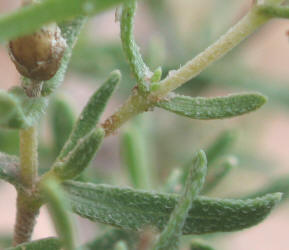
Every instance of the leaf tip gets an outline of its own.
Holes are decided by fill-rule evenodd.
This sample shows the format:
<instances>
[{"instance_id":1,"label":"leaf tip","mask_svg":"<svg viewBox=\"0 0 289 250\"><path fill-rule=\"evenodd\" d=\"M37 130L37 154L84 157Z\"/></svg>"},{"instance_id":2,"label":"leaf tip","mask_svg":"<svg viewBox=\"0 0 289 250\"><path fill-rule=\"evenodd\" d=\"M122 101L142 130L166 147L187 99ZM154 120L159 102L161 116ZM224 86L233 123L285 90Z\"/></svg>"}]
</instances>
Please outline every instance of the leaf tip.
<instances>
[{"instance_id":1,"label":"leaf tip","mask_svg":"<svg viewBox=\"0 0 289 250\"><path fill-rule=\"evenodd\" d=\"M122 75L120 70L115 70L111 72L109 76L109 77L111 80L116 82L117 83L121 81Z\"/></svg>"},{"instance_id":2,"label":"leaf tip","mask_svg":"<svg viewBox=\"0 0 289 250\"><path fill-rule=\"evenodd\" d=\"M272 196L272 200L276 201L274 202L276 203L280 202L282 200L283 194L282 192L276 192L278 193L273 193Z\"/></svg>"},{"instance_id":3,"label":"leaf tip","mask_svg":"<svg viewBox=\"0 0 289 250\"><path fill-rule=\"evenodd\" d=\"M257 93L253 93L252 96L255 98L256 102L256 108L260 108L262 106L267 103L268 99L268 97L260 93L256 92Z\"/></svg>"},{"instance_id":4,"label":"leaf tip","mask_svg":"<svg viewBox=\"0 0 289 250\"><path fill-rule=\"evenodd\" d=\"M199 160L200 165L207 165L207 161L206 152L205 154L204 150L201 149L199 150L195 153L195 158L198 162Z\"/></svg>"}]
</instances>

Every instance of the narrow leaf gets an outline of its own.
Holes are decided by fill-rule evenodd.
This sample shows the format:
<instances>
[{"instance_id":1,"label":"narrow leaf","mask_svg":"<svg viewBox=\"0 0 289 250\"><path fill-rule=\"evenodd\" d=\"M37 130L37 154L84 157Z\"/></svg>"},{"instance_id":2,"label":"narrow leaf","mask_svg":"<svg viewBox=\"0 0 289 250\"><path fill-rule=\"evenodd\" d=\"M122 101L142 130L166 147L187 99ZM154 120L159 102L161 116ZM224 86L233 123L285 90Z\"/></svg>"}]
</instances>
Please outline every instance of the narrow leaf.
<instances>
[{"instance_id":1,"label":"narrow leaf","mask_svg":"<svg viewBox=\"0 0 289 250\"><path fill-rule=\"evenodd\" d=\"M83 170L87 167L95 155L103 139L104 135L104 130L101 128L96 128L83 138L78 141L73 150L64 157L58 159L54 164L51 172L48 172L48 176L51 174L56 176L62 180L68 179L72 179L80 175Z\"/></svg>"},{"instance_id":2,"label":"narrow leaf","mask_svg":"<svg viewBox=\"0 0 289 250\"><path fill-rule=\"evenodd\" d=\"M236 131L232 130L229 130L222 132L208 148L207 147L206 153L208 161L209 166L212 166L215 161L220 157L221 157L230 149L231 149L235 141L236 141L237 135Z\"/></svg>"},{"instance_id":3,"label":"narrow leaf","mask_svg":"<svg viewBox=\"0 0 289 250\"><path fill-rule=\"evenodd\" d=\"M223 162L218 165L220 166L216 166L213 168L211 168L211 170L208 176L205 187L204 188L202 191L203 194L209 193L211 191L229 174L229 172L237 166L237 159L233 157L227 157Z\"/></svg>"},{"instance_id":4,"label":"narrow leaf","mask_svg":"<svg viewBox=\"0 0 289 250\"><path fill-rule=\"evenodd\" d=\"M92 96L80 115L67 142L62 150L60 154L60 159L66 156L76 145L79 140L80 139L85 136L94 128L95 128L99 121L100 117L104 110L106 106L108 101L119 82L121 77L120 71L113 71L110 75L106 82L102 84L102 85Z\"/></svg>"},{"instance_id":5,"label":"narrow leaf","mask_svg":"<svg viewBox=\"0 0 289 250\"><path fill-rule=\"evenodd\" d=\"M50 238L46 238L30 242L21 244L16 246L17 247L12 247L5 250L44 250L61 250L61 246L60 241L56 238L52 238L52 237Z\"/></svg>"},{"instance_id":6,"label":"narrow leaf","mask_svg":"<svg viewBox=\"0 0 289 250\"><path fill-rule=\"evenodd\" d=\"M190 250L213 250L215 249L201 242L197 241L193 241L190 246Z\"/></svg>"},{"instance_id":7,"label":"narrow leaf","mask_svg":"<svg viewBox=\"0 0 289 250\"><path fill-rule=\"evenodd\" d=\"M180 198L170 217L169 221L163 232L161 234L153 249L156 250L177 250L184 225L188 215L188 213L192 206L193 201L198 195L204 183L207 170L207 160L204 151L199 151L194 157L193 162L194 162L185 186L184 194Z\"/></svg>"},{"instance_id":8,"label":"narrow leaf","mask_svg":"<svg viewBox=\"0 0 289 250\"><path fill-rule=\"evenodd\" d=\"M66 50L65 50L59 70L53 78L49 80L44 82L42 90L42 96L46 96L49 95L54 92L54 90L61 85L63 81L67 70L68 64L70 60L74 46L76 43L79 34L83 26L86 21L86 18L82 17L78 17L73 20L67 21L59 25L62 33L63 38L66 40L67 46Z\"/></svg>"},{"instance_id":9,"label":"narrow leaf","mask_svg":"<svg viewBox=\"0 0 289 250\"><path fill-rule=\"evenodd\" d=\"M285 201L289 196L289 176L283 176L281 177L272 179L266 186L256 191L244 196L244 198L252 198L259 197L265 195L269 193L276 192L281 192L283 193L282 200Z\"/></svg>"},{"instance_id":10,"label":"narrow leaf","mask_svg":"<svg viewBox=\"0 0 289 250\"><path fill-rule=\"evenodd\" d=\"M2 91L0 89L0 127L6 128L15 129L27 128L32 126L39 121L45 110L48 104L48 100L42 97L36 98L31 98L27 97L23 90L19 87L15 87L8 92Z\"/></svg>"},{"instance_id":11,"label":"narrow leaf","mask_svg":"<svg viewBox=\"0 0 289 250\"><path fill-rule=\"evenodd\" d=\"M55 99L54 97L51 107L50 116L53 138L54 140L55 154L58 155L68 138L72 130L74 122L75 122L75 117L74 113L72 109L66 100L60 97L56 97Z\"/></svg>"},{"instance_id":12,"label":"narrow leaf","mask_svg":"<svg viewBox=\"0 0 289 250\"><path fill-rule=\"evenodd\" d=\"M266 97L257 93L252 94L236 94L223 97L210 98L181 96L173 94L172 96L168 96L166 100L161 101L156 105L159 107L177 114L194 119L206 120L213 119L221 119L228 118L241 115L255 110L261 107L266 101Z\"/></svg>"},{"instance_id":13,"label":"narrow leaf","mask_svg":"<svg viewBox=\"0 0 289 250\"><path fill-rule=\"evenodd\" d=\"M19 158L15 156L11 156L0 152L0 179L4 180L8 182L16 187L21 187L17 169L18 169L19 165Z\"/></svg>"},{"instance_id":14,"label":"narrow leaf","mask_svg":"<svg viewBox=\"0 0 289 250\"><path fill-rule=\"evenodd\" d=\"M168 219L179 199L180 195L149 192L127 188L120 188L107 185L96 185L84 183L72 182L64 182L66 194L71 204L72 210L79 215L94 221L112 225L128 230L142 230L148 226L155 226L161 231L167 223ZM255 225L262 221L270 212L276 204L281 200L281 193L274 193L258 198L245 200L229 199L216 199L204 197L199 197L194 201L183 229L183 234L200 234L212 232L227 232L239 230Z\"/></svg>"},{"instance_id":15,"label":"narrow leaf","mask_svg":"<svg viewBox=\"0 0 289 250\"><path fill-rule=\"evenodd\" d=\"M69 206L65 198L61 188L58 183L54 179L50 178L45 181L46 182L41 183L41 190L44 196L45 201L48 203L48 208L54 222L55 227L59 237L62 243L63 248L66 250L71 250L75 249L74 236L71 220L67 212Z\"/></svg>"},{"instance_id":16,"label":"narrow leaf","mask_svg":"<svg viewBox=\"0 0 289 250\"><path fill-rule=\"evenodd\" d=\"M108 0L104 1L100 0L54 0L47 0L40 3L28 6L14 12L10 14L3 15L0 19L0 42L6 41L12 38L18 37L18 36L30 33L40 28L45 24L53 22L60 22L77 16L84 15L93 15L99 13L108 9L124 1L125 0Z\"/></svg>"},{"instance_id":17,"label":"narrow leaf","mask_svg":"<svg viewBox=\"0 0 289 250\"><path fill-rule=\"evenodd\" d=\"M133 124L123 133L122 139L122 155L124 159L124 162L128 169L129 176L132 183L135 188L144 189L149 189L150 185L150 180L149 167L146 161L147 157L145 150L144 136L143 135L144 131L138 125L138 127Z\"/></svg>"},{"instance_id":18,"label":"narrow leaf","mask_svg":"<svg viewBox=\"0 0 289 250\"><path fill-rule=\"evenodd\" d=\"M113 229L106 232L93 241L83 246L84 249L91 250L95 250L112 249L118 241L124 241L130 249L134 249L137 242L139 238L138 234L132 231L126 231L117 229Z\"/></svg>"},{"instance_id":19,"label":"narrow leaf","mask_svg":"<svg viewBox=\"0 0 289 250\"><path fill-rule=\"evenodd\" d=\"M144 62L140 53L138 45L136 44L133 32L134 24L134 18L137 4L137 0L131 0L124 3L122 9L122 14L120 23L121 33L121 38L122 42L123 50L128 61L132 72L137 81L140 90L144 92L149 90L148 84L146 80L151 73L149 69Z\"/></svg>"}]
</instances>

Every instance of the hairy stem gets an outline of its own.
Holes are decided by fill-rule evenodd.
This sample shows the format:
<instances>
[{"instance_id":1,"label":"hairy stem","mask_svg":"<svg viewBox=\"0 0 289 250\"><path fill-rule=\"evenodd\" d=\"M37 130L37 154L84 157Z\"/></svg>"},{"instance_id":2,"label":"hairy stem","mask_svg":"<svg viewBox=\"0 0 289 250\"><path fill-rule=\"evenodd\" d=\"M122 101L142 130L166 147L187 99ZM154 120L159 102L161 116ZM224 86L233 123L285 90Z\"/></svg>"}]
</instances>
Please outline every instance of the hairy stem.
<instances>
[{"instance_id":1,"label":"hairy stem","mask_svg":"<svg viewBox=\"0 0 289 250\"><path fill-rule=\"evenodd\" d=\"M259 12L259 6L257 5L252 8L247 15L218 40L204 51L198 55L179 69L169 74L165 79L160 82L158 87L148 95L143 97L143 98L139 96L138 91L128 98L124 105L104 122L103 127L106 132L106 136L110 135L124 123L132 117L138 114L148 110L153 107L154 107L155 103L164 98L171 92L199 74L210 65L210 64L219 59L240 43L243 40L270 19L270 17L266 16Z\"/></svg>"},{"instance_id":2,"label":"hairy stem","mask_svg":"<svg viewBox=\"0 0 289 250\"><path fill-rule=\"evenodd\" d=\"M36 181L38 168L38 161L37 140L37 129L34 127L30 127L32 128L24 129L20 130L20 173L21 181L24 186L29 189L33 189Z\"/></svg>"},{"instance_id":3,"label":"hairy stem","mask_svg":"<svg viewBox=\"0 0 289 250\"><path fill-rule=\"evenodd\" d=\"M18 192L17 199L17 209L16 222L14 230L14 234L13 245L15 246L22 243L30 241L31 237L36 221L36 219L39 213L40 204L36 203L34 199L34 198L26 194L28 193Z\"/></svg>"},{"instance_id":4,"label":"hairy stem","mask_svg":"<svg viewBox=\"0 0 289 250\"><path fill-rule=\"evenodd\" d=\"M218 40L210 46L204 51L198 55L179 69L175 71L170 72L166 78L160 82L160 87L153 94L161 98L165 97L168 93L174 90L198 75L212 63L221 58L248 36L256 30L262 25L269 20L269 17L264 17L266 16L258 14L258 7L253 7L250 12Z\"/></svg>"},{"instance_id":5,"label":"hairy stem","mask_svg":"<svg viewBox=\"0 0 289 250\"><path fill-rule=\"evenodd\" d=\"M20 132L20 179L22 184L25 188L25 192L21 191L18 191L17 198L17 211L16 222L14 232L14 239L13 244L16 245L30 240L38 213L40 205L35 195L35 187L37 179L38 163L37 140L37 131L35 127L33 127L26 129L22 129Z\"/></svg>"},{"instance_id":6,"label":"hairy stem","mask_svg":"<svg viewBox=\"0 0 289 250\"><path fill-rule=\"evenodd\" d=\"M147 99L141 95L140 96L136 90L136 93L133 93L118 111L117 111L111 116L107 119L105 121L102 125L102 126L105 131L105 136L111 135L112 134L121 126L127 121L136 115L143 112L147 111L152 107L154 106L154 102L153 102L148 99Z\"/></svg>"}]
</instances>

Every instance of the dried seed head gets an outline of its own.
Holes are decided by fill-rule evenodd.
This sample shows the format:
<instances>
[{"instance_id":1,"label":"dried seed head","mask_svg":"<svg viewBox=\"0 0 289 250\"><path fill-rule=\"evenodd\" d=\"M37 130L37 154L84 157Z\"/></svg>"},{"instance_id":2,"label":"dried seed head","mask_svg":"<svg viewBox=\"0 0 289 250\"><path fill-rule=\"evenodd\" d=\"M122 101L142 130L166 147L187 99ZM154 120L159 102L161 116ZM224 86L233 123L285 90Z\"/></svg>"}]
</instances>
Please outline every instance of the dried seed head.
<instances>
[{"instance_id":1,"label":"dried seed head","mask_svg":"<svg viewBox=\"0 0 289 250\"><path fill-rule=\"evenodd\" d=\"M25 36L18 38L14 40L9 42L10 55L16 67L20 74L34 80L41 81L48 80L53 77L58 70L60 65L63 54L66 47L66 41L62 38L60 28L55 24L51 24L41 28L41 30L30 35Z\"/></svg>"}]
</instances>

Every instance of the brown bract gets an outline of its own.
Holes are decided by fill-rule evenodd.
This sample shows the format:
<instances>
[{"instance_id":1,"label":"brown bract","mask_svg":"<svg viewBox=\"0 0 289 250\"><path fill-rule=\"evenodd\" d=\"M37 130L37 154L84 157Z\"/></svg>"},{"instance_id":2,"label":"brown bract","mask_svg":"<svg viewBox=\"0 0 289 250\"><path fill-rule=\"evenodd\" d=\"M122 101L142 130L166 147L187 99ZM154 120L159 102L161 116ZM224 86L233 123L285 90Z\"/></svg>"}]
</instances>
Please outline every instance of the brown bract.
<instances>
[{"instance_id":1,"label":"brown bract","mask_svg":"<svg viewBox=\"0 0 289 250\"><path fill-rule=\"evenodd\" d=\"M25 36L18 38L14 40L9 42L10 55L16 67L20 74L33 80L42 81L51 79L55 74L57 72L60 65L63 54L66 47L66 41L62 38L60 28L55 24L49 24L51 25L44 26L41 30L30 35Z\"/></svg>"}]
</instances>

